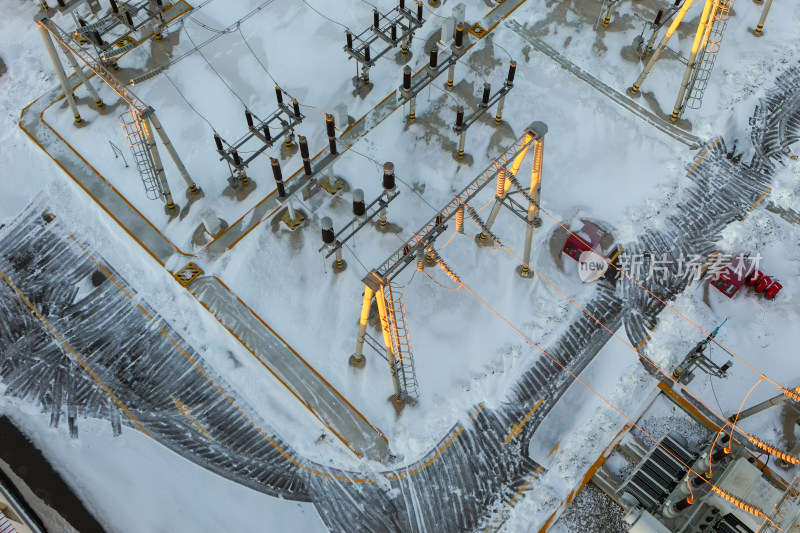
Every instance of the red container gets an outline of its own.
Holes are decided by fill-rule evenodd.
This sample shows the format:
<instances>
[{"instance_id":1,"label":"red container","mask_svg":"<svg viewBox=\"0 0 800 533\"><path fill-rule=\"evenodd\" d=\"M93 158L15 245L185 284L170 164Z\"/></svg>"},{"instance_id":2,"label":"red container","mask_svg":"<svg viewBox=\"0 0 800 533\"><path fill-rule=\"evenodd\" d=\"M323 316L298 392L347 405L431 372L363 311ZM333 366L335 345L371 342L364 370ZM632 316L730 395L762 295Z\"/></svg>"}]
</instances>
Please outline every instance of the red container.
<instances>
[{"instance_id":1,"label":"red container","mask_svg":"<svg viewBox=\"0 0 800 533\"><path fill-rule=\"evenodd\" d=\"M755 285L760 281L764 274L760 270L754 269L752 273L746 278L746 284L749 288Z\"/></svg>"},{"instance_id":2,"label":"red container","mask_svg":"<svg viewBox=\"0 0 800 533\"><path fill-rule=\"evenodd\" d=\"M775 298L782 288L782 284L776 281L766 290L764 297L770 300Z\"/></svg>"},{"instance_id":3,"label":"red container","mask_svg":"<svg viewBox=\"0 0 800 533\"><path fill-rule=\"evenodd\" d=\"M771 277L764 275L758 282L755 287L755 293L763 293L772 282Z\"/></svg>"}]
</instances>

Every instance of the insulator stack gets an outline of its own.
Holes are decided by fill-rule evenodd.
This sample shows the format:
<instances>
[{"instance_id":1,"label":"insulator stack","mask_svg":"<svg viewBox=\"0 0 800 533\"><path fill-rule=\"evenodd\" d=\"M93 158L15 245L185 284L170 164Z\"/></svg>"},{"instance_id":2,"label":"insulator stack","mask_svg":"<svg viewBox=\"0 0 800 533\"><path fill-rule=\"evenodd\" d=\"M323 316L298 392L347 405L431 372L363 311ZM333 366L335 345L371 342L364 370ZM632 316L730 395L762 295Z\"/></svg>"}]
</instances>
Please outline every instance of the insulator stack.
<instances>
[{"instance_id":1,"label":"insulator stack","mask_svg":"<svg viewBox=\"0 0 800 533\"><path fill-rule=\"evenodd\" d=\"M505 83L507 87L512 87L515 75L516 66L516 62L512 60L509 64L509 69L507 79Z\"/></svg>"},{"instance_id":2,"label":"insulator stack","mask_svg":"<svg viewBox=\"0 0 800 533\"><path fill-rule=\"evenodd\" d=\"M364 194L363 190L359 189L355 189L353 192L353 214L358 217L364 216L366 212L366 205L364 199Z\"/></svg>"},{"instance_id":3,"label":"insulator stack","mask_svg":"<svg viewBox=\"0 0 800 533\"><path fill-rule=\"evenodd\" d=\"M134 29L134 25L130 11L126 11L125 13L125 17L127 24L130 29Z\"/></svg>"},{"instance_id":4,"label":"insulator stack","mask_svg":"<svg viewBox=\"0 0 800 533\"><path fill-rule=\"evenodd\" d=\"M278 106L283 104L283 94L279 86L276 85L275 89Z\"/></svg>"},{"instance_id":5,"label":"insulator stack","mask_svg":"<svg viewBox=\"0 0 800 533\"><path fill-rule=\"evenodd\" d=\"M397 29L396 24L392 24L391 29L391 39L393 43L397 41Z\"/></svg>"},{"instance_id":6,"label":"insulator stack","mask_svg":"<svg viewBox=\"0 0 800 533\"><path fill-rule=\"evenodd\" d=\"M64 0L57 0L59 7L64 8L66 7Z\"/></svg>"},{"instance_id":7,"label":"insulator stack","mask_svg":"<svg viewBox=\"0 0 800 533\"><path fill-rule=\"evenodd\" d=\"M368 43L364 43L364 56L365 62L369 63L371 61L370 48Z\"/></svg>"},{"instance_id":8,"label":"insulator stack","mask_svg":"<svg viewBox=\"0 0 800 533\"><path fill-rule=\"evenodd\" d=\"M391 162L386 162L383 166L383 187L386 192L392 191L395 189L395 185L394 164Z\"/></svg>"},{"instance_id":9,"label":"insulator stack","mask_svg":"<svg viewBox=\"0 0 800 533\"><path fill-rule=\"evenodd\" d=\"M505 186L506 174L505 170L501 168L498 173L496 191L496 195L501 198L503 198L505 194Z\"/></svg>"},{"instance_id":10,"label":"insulator stack","mask_svg":"<svg viewBox=\"0 0 800 533\"><path fill-rule=\"evenodd\" d=\"M334 118L331 114L326 114L326 125L327 135L329 139L329 145L330 151L332 155L337 155L336 136Z\"/></svg>"},{"instance_id":11,"label":"insulator stack","mask_svg":"<svg viewBox=\"0 0 800 533\"><path fill-rule=\"evenodd\" d=\"M409 66L405 66L403 72L403 89L410 92L411 86L411 69Z\"/></svg>"},{"instance_id":12,"label":"insulator stack","mask_svg":"<svg viewBox=\"0 0 800 533\"><path fill-rule=\"evenodd\" d=\"M110 0L110 3L112 11L114 14L118 14L119 12L118 6L115 0Z\"/></svg>"},{"instance_id":13,"label":"insulator stack","mask_svg":"<svg viewBox=\"0 0 800 533\"><path fill-rule=\"evenodd\" d=\"M481 107L485 109L488 108L490 95L491 91L491 86L489 83L485 83L484 85L481 103Z\"/></svg>"},{"instance_id":14,"label":"insulator stack","mask_svg":"<svg viewBox=\"0 0 800 533\"><path fill-rule=\"evenodd\" d=\"M216 147L218 152L222 152L224 149L221 138L217 133L214 133L214 139Z\"/></svg>"},{"instance_id":15,"label":"insulator stack","mask_svg":"<svg viewBox=\"0 0 800 533\"><path fill-rule=\"evenodd\" d=\"M655 18L654 23L653 21L654 26L658 26L660 23L664 13L664 9L659 9Z\"/></svg>"},{"instance_id":16,"label":"insulator stack","mask_svg":"<svg viewBox=\"0 0 800 533\"><path fill-rule=\"evenodd\" d=\"M456 24L455 39L455 47L460 49L463 45L464 27L461 23Z\"/></svg>"},{"instance_id":17,"label":"insulator stack","mask_svg":"<svg viewBox=\"0 0 800 533\"><path fill-rule=\"evenodd\" d=\"M404 10L405 8L405 0L400 0L399 3L400 10Z\"/></svg>"},{"instance_id":18,"label":"insulator stack","mask_svg":"<svg viewBox=\"0 0 800 533\"><path fill-rule=\"evenodd\" d=\"M139 76L132 79L129 82L130 85L135 85L151 79L163 72L163 67L159 67Z\"/></svg>"},{"instance_id":19,"label":"insulator stack","mask_svg":"<svg viewBox=\"0 0 800 533\"><path fill-rule=\"evenodd\" d=\"M234 164L237 168L241 166L241 159L239 155L237 150L234 148L235 149L231 149L231 155L233 159Z\"/></svg>"},{"instance_id":20,"label":"insulator stack","mask_svg":"<svg viewBox=\"0 0 800 533\"><path fill-rule=\"evenodd\" d=\"M430 50L430 58L429 65L431 69L436 69L438 62L438 49L434 48Z\"/></svg>"},{"instance_id":21,"label":"insulator stack","mask_svg":"<svg viewBox=\"0 0 800 533\"><path fill-rule=\"evenodd\" d=\"M304 168L304 173L308 176L312 174L312 169L311 167L309 150L306 138L303 136L298 136L299 147Z\"/></svg>"},{"instance_id":22,"label":"insulator stack","mask_svg":"<svg viewBox=\"0 0 800 533\"><path fill-rule=\"evenodd\" d=\"M782 388L784 395L785 395L791 399L800 402L800 393L800 387L798 387L794 390L783 388Z\"/></svg>"},{"instance_id":23,"label":"insulator stack","mask_svg":"<svg viewBox=\"0 0 800 533\"><path fill-rule=\"evenodd\" d=\"M456 217L456 230L459 234L464 232L464 207L462 206L457 210Z\"/></svg>"},{"instance_id":24,"label":"insulator stack","mask_svg":"<svg viewBox=\"0 0 800 533\"><path fill-rule=\"evenodd\" d=\"M428 249L434 254L436 263L452 280L460 285L462 283L458 275L453 272L450 268L438 255L432 248Z\"/></svg>"},{"instance_id":25,"label":"insulator stack","mask_svg":"<svg viewBox=\"0 0 800 533\"><path fill-rule=\"evenodd\" d=\"M762 517L766 517L765 513L756 507L746 503L732 495L715 485L712 485L712 490L721 497L741 509L755 516Z\"/></svg>"},{"instance_id":26,"label":"insulator stack","mask_svg":"<svg viewBox=\"0 0 800 533\"><path fill-rule=\"evenodd\" d=\"M271 142L272 140L271 133L268 126L265 123L262 131L266 141Z\"/></svg>"},{"instance_id":27,"label":"insulator stack","mask_svg":"<svg viewBox=\"0 0 800 533\"><path fill-rule=\"evenodd\" d=\"M373 26L375 30L379 29L380 23L380 16L378 11L377 10L373 10Z\"/></svg>"},{"instance_id":28,"label":"insulator stack","mask_svg":"<svg viewBox=\"0 0 800 533\"><path fill-rule=\"evenodd\" d=\"M137 47L139 43L133 42L135 43L129 43L121 47L117 48L112 48L102 52L104 58L110 58L118 56L123 54Z\"/></svg>"},{"instance_id":29,"label":"insulator stack","mask_svg":"<svg viewBox=\"0 0 800 533\"><path fill-rule=\"evenodd\" d=\"M800 459L799 459L768 444L754 437L750 436L749 439L753 444L765 451L777 457L784 462L793 465L800 463Z\"/></svg>"},{"instance_id":30,"label":"insulator stack","mask_svg":"<svg viewBox=\"0 0 800 533\"><path fill-rule=\"evenodd\" d=\"M248 127L252 129L254 126L253 116L249 110L245 109L245 116Z\"/></svg>"},{"instance_id":31,"label":"insulator stack","mask_svg":"<svg viewBox=\"0 0 800 533\"><path fill-rule=\"evenodd\" d=\"M331 218L326 216L320 220L322 237L323 244L329 246L334 244L335 240L335 235Z\"/></svg>"},{"instance_id":32,"label":"insulator stack","mask_svg":"<svg viewBox=\"0 0 800 533\"><path fill-rule=\"evenodd\" d=\"M419 23L422 23L423 19L423 5L421 1L418 1L417 6L417 19Z\"/></svg>"},{"instance_id":33,"label":"insulator stack","mask_svg":"<svg viewBox=\"0 0 800 533\"><path fill-rule=\"evenodd\" d=\"M463 129L464 109L460 106L455 110L457 111L456 120L456 131L460 131Z\"/></svg>"},{"instance_id":34,"label":"insulator stack","mask_svg":"<svg viewBox=\"0 0 800 533\"><path fill-rule=\"evenodd\" d=\"M346 30L346 42L347 42L346 46L348 50L352 50L353 44L353 37L349 30Z\"/></svg>"},{"instance_id":35,"label":"insulator stack","mask_svg":"<svg viewBox=\"0 0 800 533\"><path fill-rule=\"evenodd\" d=\"M295 118L300 119L301 115L300 111L299 104L296 99L293 99L292 101L294 116L295 114Z\"/></svg>"},{"instance_id":36,"label":"insulator stack","mask_svg":"<svg viewBox=\"0 0 800 533\"><path fill-rule=\"evenodd\" d=\"M274 179L275 179L278 192L278 194L281 199L286 197L286 193L284 183L282 179L282 174L280 166L278 160L274 158L270 158Z\"/></svg>"}]
</instances>

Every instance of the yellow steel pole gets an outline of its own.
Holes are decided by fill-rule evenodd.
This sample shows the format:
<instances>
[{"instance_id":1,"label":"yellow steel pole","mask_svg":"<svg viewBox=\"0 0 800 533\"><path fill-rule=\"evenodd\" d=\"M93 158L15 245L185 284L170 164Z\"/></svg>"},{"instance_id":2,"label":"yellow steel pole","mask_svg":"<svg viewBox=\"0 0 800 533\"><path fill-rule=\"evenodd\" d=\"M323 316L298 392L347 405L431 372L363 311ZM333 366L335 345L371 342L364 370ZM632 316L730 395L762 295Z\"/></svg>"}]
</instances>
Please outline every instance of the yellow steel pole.
<instances>
[{"instance_id":1,"label":"yellow steel pole","mask_svg":"<svg viewBox=\"0 0 800 533\"><path fill-rule=\"evenodd\" d=\"M686 0L678 12L659 45L654 52L636 82L629 88L629 92L634 95L638 93L639 89L668 42L689 9L695 0Z\"/></svg>"},{"instance_id":2,"label":"yellow steel pole","mask_svg":"<svg viewBox=\"0 0 800 533\"><path fill-rule=\"evenodd\" d=\"M709 23L712 13L712 8L714 14L718 6L719 0L706 0L706 2L700 20L682 81L670 119L673 122L677 121L681 111L684 97L690 81L692 72L696 68L698 52L702 43L708 38L707 31L712 27Z\"/></svg>"},{"instance_id":3,"label":"yellow steel pole","mask_svg":"<svg viewBox=\"0 0 800 533\"><path fill-rule=\"evenodd\" d=\"M371 304L374 292L370 287L365 286L362 308L359 320L359 326L356 349L350 360L351 365L359 368L364 366L365 360L363 356L363 349Z\"/></svg>"}]
</instances>

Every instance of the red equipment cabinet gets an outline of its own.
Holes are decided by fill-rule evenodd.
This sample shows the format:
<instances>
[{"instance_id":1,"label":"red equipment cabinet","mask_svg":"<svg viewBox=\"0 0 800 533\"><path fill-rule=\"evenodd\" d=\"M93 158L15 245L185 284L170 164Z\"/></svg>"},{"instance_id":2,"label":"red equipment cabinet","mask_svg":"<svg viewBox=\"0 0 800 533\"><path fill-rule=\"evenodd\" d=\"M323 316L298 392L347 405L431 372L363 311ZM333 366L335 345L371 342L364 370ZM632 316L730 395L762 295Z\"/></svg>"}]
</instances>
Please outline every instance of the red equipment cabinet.
<instances>
[{"instance_id":1,"label":"red equipment cabinet","mask_svg":"<svg viewBox=\"0 0 800 533\"><path fill-rule=\"evenodd\" d=\"M772 282L772 279L768 276L764 275L755 286L755 293L763 293Z\"/></svg>"},{"instance_id":2,"label":"red equipment cabinet","mask_svg":"<svg viewBox=\"0 0 800 533\"><path fill-rule=\"evenodd\" d=\"M711 282L711 285L719 290L728 297L732 298L740 288L744 285L746 274L750 270L750 265L748 260L742 257L736 257L731 262L731 264L719 272Z\"/></svg>"},{"instance_id":3,"label":"red equipment cabinet","mask_svg":"<svg viewBox=\"0 0 800 533\"><path fill-rule=\"evenodd\" d=\"M570 233L562 251L576 261L580 261L581 254L586 251L597 250L601 239L605 234L605 232L593 224L587 222L576 234Z\"/></svg>"},{"instance_id":4,"label":"red equipment cabinet","mask_svg":"<svg viewBox=\"0 0 800 533\"><path fill-rule=\"evenodd\" d=\"M771 300L775 298L782 288L782 284L777 281L775 281L768 287L764 295L767 299Z\"/></svg>"},{"instance_id":5,"label":"red equipment cabinet","mask_svg":"<svg viewBox=\"0 0 800 533\"><path fill-rule=\"evenodd\" d=\"M748 287L752 287L758 283L765 274L756 268L746 279L746 283Z\"/></svg>"}]
</instances>

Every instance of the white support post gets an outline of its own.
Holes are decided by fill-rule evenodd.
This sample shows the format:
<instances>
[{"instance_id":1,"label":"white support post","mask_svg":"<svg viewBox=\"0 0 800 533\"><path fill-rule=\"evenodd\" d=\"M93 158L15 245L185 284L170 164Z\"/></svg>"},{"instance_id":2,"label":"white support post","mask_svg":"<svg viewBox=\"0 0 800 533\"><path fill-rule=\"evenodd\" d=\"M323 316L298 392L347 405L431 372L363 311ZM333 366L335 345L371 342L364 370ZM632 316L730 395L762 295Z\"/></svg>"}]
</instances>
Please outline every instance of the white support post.
<instances>
[{"instance_id":1,"label":"white support post","mask_svg":"<svg viewBox=\"0 0 800 533\"><path fill-rule=\"evenodd\" d=\"M499 100L497 106L496 114L495 119L495 125L500 125L502 121L502 113L504 105L505 97L505 93Z\"/></svg>"},{"instance_id":2,"label":"white support post","mask_svg":"<svg viewBox=\"0 0 800 533\"><path fill-rule=\"evenodd\" d=\"M40 21L38 24L46 48L53 64L54 69L64 92L69 106L73 114L75 124L80 124L83 122L78 110L71 87L69 85L63 66L60 61L48 31Z\"/></svg>"},{"instance_id":3,"label":"white support post","mask_svg":"<svg viewBox=\"0 0 800 533\"><path fill-rule=\"evenodd\" d=\"M458 159L462 159L464 155L465 141L466 133L467 129L463 129L460 134L459 144L458 146L457 157Z\"/></svg>"},{"instance_id":4,"label":"white support post","mask_svg":"<svg viewBox=\"0 0 800 533\"><path fill-rule=\"evenodd\" d=\"M763 27L768 14L772 4L772 0L766 0L766 3L762 12L759 22L754 31L755 36L763 36Z\"/></svg>"},{"instance_id":5,"label":"white support post","mask_svg":"<svg viewBox=\"0 0 800 533\"><path fill-rule=\"evenodd\" d=\"M416 103L416 96L412 96L410 100L409 101L409 114L408 119L411 124L415 121Z\"/></svg>"},{"instance_id":6,"label":"white support post","mask_svg":"<svg viewBox=\"0 0 800 533\"><path fill-rule=\"evenodd\" d=\"M197 193L199 190L187 170L180 157L175 149L157 117L155 111L150 108L150 113L148 117L163 144L177 168L181 176L185 181L190 193Z\"/></svg>"},{"instance_id":7,"label":"white support post","mask_svg":"<svg viewBox=\"0 0 800 533\"><path fill-rule=\"evenodd\" d=\"M454 86L454 85L455 62L448 67L448 77L447 82L445 88L447 90L452 90Z\"/></svg>"},{"instance_id":8,"label":"white support post","mask_svg":"<svg viewBox=\"0 0 800 533\"><path fill-rule=\"evenodd\" d=\"M59 43L60 48L78 77L79 77L93 100L98 109L103 109L105 105L90 81L69 49L61 43Z\"/></svg>"}]
</instances>

